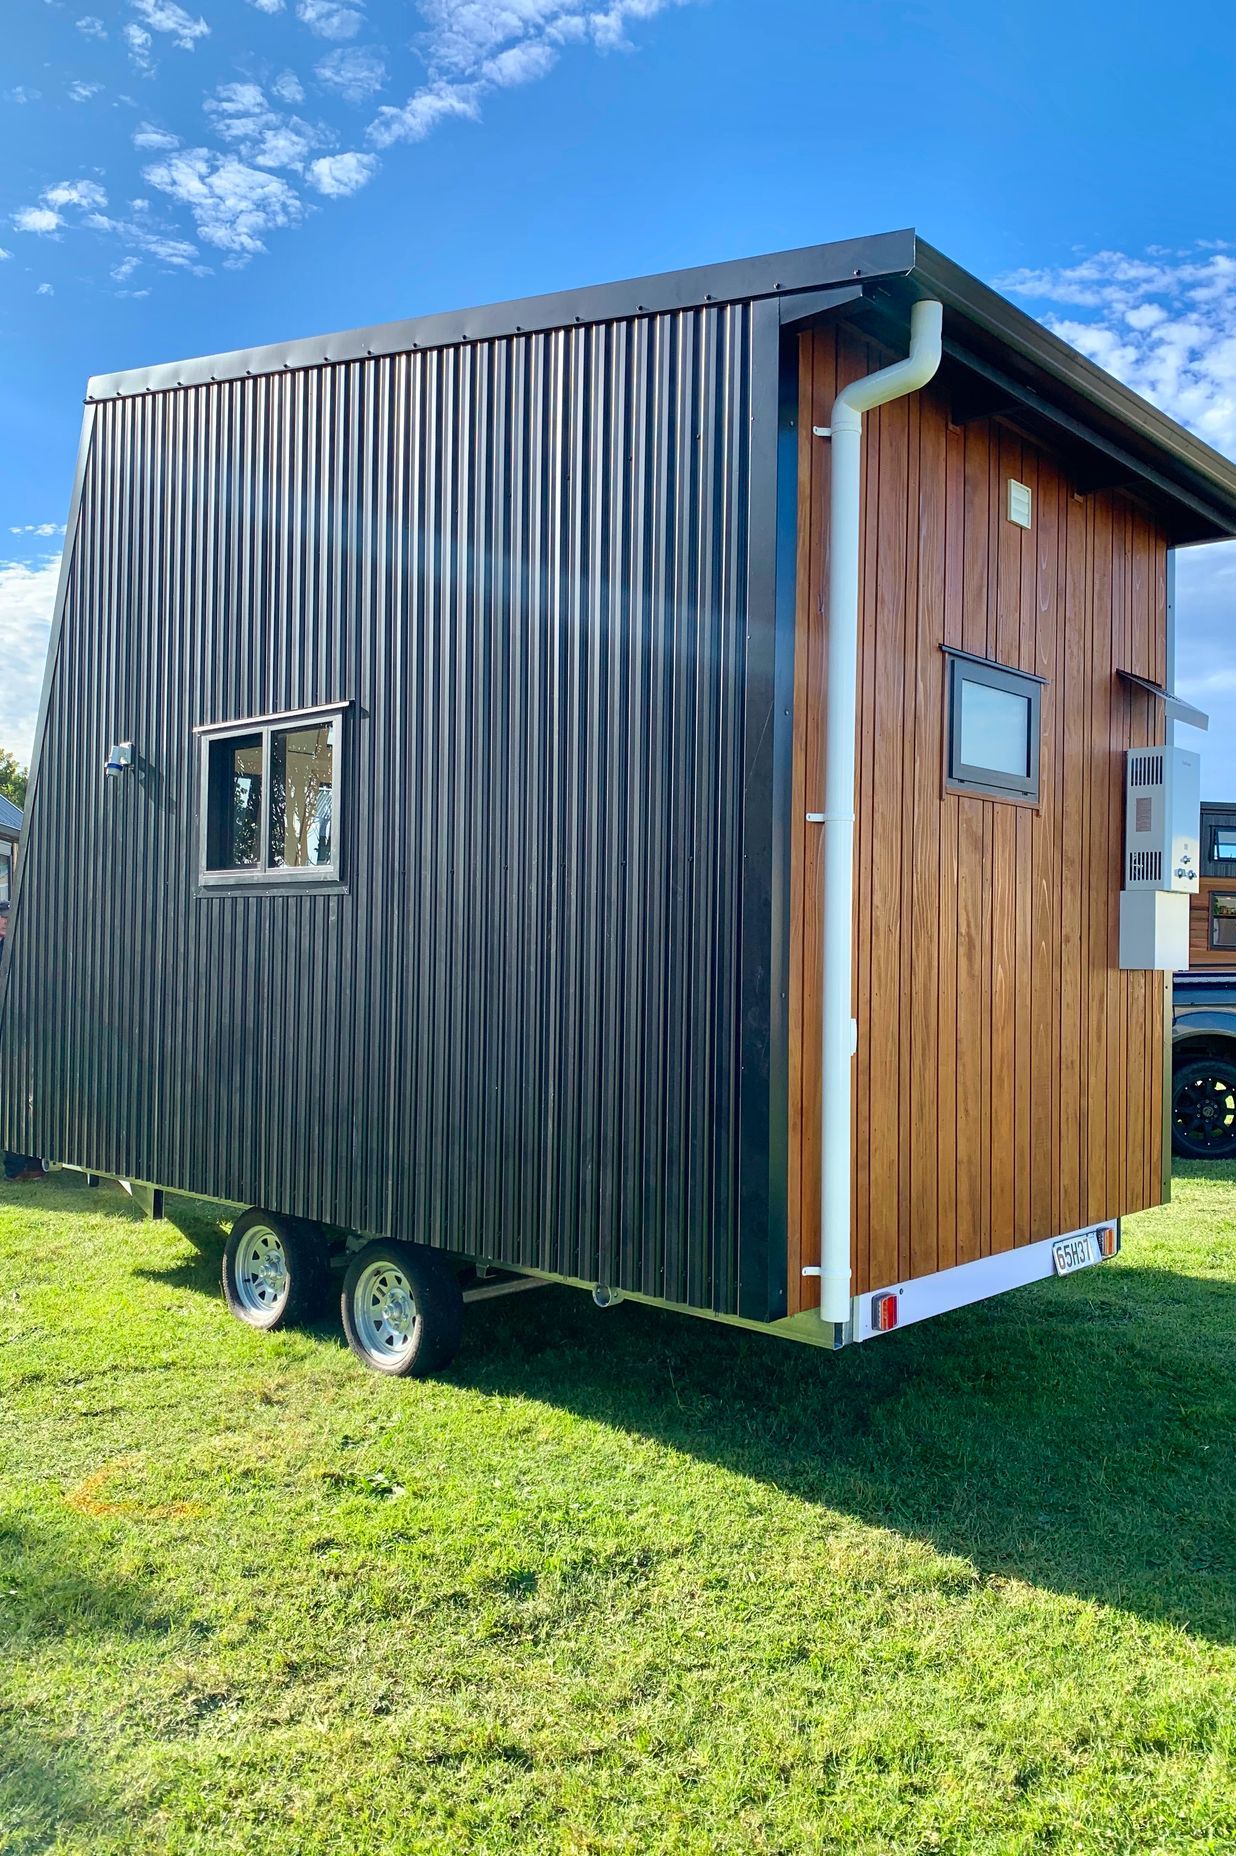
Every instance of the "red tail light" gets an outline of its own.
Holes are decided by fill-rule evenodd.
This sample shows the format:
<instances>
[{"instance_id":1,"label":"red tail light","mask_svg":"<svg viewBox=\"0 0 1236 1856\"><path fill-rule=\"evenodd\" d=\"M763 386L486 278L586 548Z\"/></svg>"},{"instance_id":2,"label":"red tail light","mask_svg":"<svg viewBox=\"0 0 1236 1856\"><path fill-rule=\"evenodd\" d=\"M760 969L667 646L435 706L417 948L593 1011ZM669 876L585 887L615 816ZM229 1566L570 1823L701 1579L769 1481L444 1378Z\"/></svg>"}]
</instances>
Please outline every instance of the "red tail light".
<instances>
[{"instance_id":1,"label":"red tail light","mask_svg":"<svg viewBox=\"0 0 1236 1856\"><path fill-rule=\"evenodd\" d=\"M871 1311L872 1330L876 1332L888 1332L897 1326L897 1297L895 1293L885 1293L873 1297Z\"/></svg>"}]
</instances>

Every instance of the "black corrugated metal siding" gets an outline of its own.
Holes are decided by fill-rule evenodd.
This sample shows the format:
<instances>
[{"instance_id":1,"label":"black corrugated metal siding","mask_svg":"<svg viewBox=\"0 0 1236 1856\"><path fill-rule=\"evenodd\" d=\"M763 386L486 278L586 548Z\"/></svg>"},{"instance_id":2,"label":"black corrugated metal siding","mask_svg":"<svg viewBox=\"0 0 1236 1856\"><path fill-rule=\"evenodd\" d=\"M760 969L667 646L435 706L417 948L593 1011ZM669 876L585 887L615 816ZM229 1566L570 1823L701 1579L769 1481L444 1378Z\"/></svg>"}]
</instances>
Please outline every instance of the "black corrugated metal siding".
<instances>
[{"instance_id":1,"label":"black corrugated metal siding","mask_svg":"<svg viewBox=\"0 0 1236 1856\"><path fill-rule=\"evenodd\" d=\"M95 409L0 1006L0 1092L6 1145L129 1176L756 1317L775 1315L785 1249L770 1264L768 1132L773 633L769 545L751 534L771 506L777 379L764 377L763 305L737 303L123 398ZM197 895L197 724L330 702L347 698L340 836L346 894ZM120 780L100 777L110 742L132 738L139 768Z\"/></svg>"}]
</instances>

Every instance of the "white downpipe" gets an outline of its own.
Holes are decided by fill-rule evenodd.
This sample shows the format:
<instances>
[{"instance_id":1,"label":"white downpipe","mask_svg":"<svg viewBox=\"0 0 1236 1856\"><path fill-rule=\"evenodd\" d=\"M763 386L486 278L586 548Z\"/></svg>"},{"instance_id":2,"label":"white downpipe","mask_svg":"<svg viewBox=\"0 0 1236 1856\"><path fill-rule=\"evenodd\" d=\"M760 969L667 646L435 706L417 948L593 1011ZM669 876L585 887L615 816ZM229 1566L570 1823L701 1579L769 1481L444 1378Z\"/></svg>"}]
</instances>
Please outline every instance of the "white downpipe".
<instances>
[{"instance_id":1,"label":"white downpipe","mask_svg":"<svg viewBox=\"0 0 1236 1856\"><path fill-rule=\"evenodd\" d=\"M822 1068L820 1314L823 1321L844 1325L851 1314L851 1155L852 1063L857 1041L852 998L853 926L853 871L861 523L862 413L923 387L935 374L941 358L942 303L929 300L912 305L908 358L844 387L834 402L831 425L823 434L832 440L828 590L822 1002Z\"/></svg>"}]
</instances>

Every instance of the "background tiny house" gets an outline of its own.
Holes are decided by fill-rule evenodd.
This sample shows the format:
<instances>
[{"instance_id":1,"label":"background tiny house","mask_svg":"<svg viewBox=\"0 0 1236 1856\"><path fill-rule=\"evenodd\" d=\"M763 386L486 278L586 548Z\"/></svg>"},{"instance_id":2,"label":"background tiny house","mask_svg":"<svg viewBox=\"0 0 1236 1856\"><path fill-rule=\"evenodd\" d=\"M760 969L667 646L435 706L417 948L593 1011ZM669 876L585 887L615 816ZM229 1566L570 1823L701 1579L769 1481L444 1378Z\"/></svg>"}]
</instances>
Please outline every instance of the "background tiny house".
<instances>
[{"instance_id":1,"label":"background tiny house","mask_svg":"<svg viewBox=\"0 0 1236 1856\"><path fill-rule=\"evenodd\" d=\"M382 1348L444 1290L441 1271L413 1283L388 1240L819 1339L820 1033L822 783L832 453L827 428L839 390L903 355L916 304L943 306L943 356L929 386L867 415L858 543L852 1286L854 1338L1059 1268L1057 1238L1098 1261L1119 1217L1160 1198L1164 1172L1163 976L1119 964L1125 752L1162 742L1170 696L1171 549L1236 532L1236 469L908 232L749 261L92 380L11 946L0 981L0 1089L6 1144L103 1172L246 1203L234 1259L260 1324L341 1231L385 1244L349 1274Z\"/></svg>"},{"instance_id":2,"label":"background tiny house","mask_svg":"<svg viewBox=\"0 0 1236 1856\"><path fill-rule=\"evenodd\" d=\"M11 907L22 826L22 811L5 795L0 793L0 942L6 934L9 912Z\"/></svg>"}]
</instances>

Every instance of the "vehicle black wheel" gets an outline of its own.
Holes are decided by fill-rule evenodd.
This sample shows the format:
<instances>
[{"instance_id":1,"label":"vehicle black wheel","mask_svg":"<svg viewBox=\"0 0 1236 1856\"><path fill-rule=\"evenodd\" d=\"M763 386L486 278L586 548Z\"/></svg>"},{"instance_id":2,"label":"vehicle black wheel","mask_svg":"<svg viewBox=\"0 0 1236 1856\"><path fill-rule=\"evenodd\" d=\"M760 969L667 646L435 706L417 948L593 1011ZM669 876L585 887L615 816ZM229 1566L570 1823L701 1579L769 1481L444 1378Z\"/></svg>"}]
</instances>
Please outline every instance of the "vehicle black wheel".
<instances>
[{"instance_id":1,"label":"vehicle black wheel","mask_svg":"<svg viewBox=\"0 0 1236 1856\"><path fill-rule=\"evenodd\" d=\"M248 1325L266 1331L312 1319L320 1308L328 1275L327 1253L316 1229L302 1222L254 1207L235 1221L225 1248L222 1267L222 1287L230 1312Z\"/></svg>"},{"instance_id":2,"label":"vehicle black wheel","mask_svg":"<svg viewBox=\"0 0 1236 1856\"><path fill-rule=\"evenodd\" d=\"M377 1240L367 1245L351 1260L341 1292L341 1314L345 1334L352 1351L369 1369L392 1376L425 1377L448 1366L458 1350L462 1334L463 1297L459 1283L438 1254L424 1246L393 1240Z\"/></svg>"},{"instance_id":3,"label":"vehicle black wheel","mask_svg":"<svg viewBox=\"0 0 1236 1856\"><path fill-rule=\"evenodd\" d=\"M1173 1148L1179 1155L1196 1158L1228 1158L1236 1155L1236 1066L1216 1057L1184 1065L1175 1073L1173 1093Z\"/></svg>"}]
</instances>

